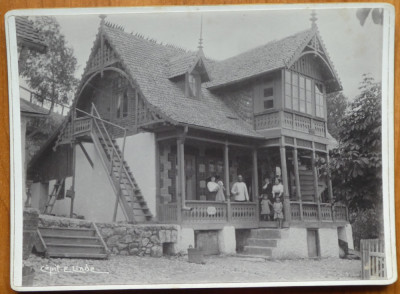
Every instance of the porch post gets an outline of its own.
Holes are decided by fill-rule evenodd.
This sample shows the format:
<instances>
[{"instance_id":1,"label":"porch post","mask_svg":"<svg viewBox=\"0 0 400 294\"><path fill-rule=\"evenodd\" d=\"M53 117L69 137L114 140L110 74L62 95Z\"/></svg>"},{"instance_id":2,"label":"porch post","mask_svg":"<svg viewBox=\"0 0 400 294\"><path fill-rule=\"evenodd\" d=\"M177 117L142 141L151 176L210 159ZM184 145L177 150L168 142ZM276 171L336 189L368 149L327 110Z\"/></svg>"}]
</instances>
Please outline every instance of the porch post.
<instances>
[{"instance_id":1,"label":"porch post","mask_svg":"<svg viewBox=\"0 0 400 294\"><path fill-rule=\"evenodd\" d=\"M224 178L226 191L227 209L227 219L228 223L230 223L232 215L231 211L230 194L229 172L229 146L227 141L226 140L224 147Z\"/></svg>"},{"instance_id":2,"label":"porch post","mask_svg":"<svg viewBox=\"0 0 400 294\"><path fill-rule=\"evenodd\" d=\"M320 199L318 191L318 176L316 164L316 155L314 146L314 142L313 141L312 158L312 166L314 181L314 185L315 201L317 202L318 216L318 220L321 220L321 214Z\"/></svg>"},{"instance_id":3,"label":"porch post","mask_svg":"<svg viewBox=\"0 0 400 294\"><path fill-rule=\"evenodd\" d=\"M257 148L254 148L253 151L253 157L252 155L253 161L253 169L252 173L253 181L253 189L252 187L253 195L253 202L257 203L256 204L256 220L258 224L260 217L260 209L259 204L260 206L259 196L259 192L258 173L258 159Z\"/></svg>"},{"instance_id":4,"label":"porch post","mask_svg":"<svg viewBox=\"0 0 400 294\"><path fill-rule=\"evenodd\" d=\"M295 146L293 150L293 156L295 175L296 193L298 197L300 214L300 220L303 220L303 211L302 200L300 183L299 174L298 158L297 141L295 137Z\"/></svg>"},{"instance_id":5,"label":"porch post","mask_svg":"<svg viewBox=\"0 0 400 294\"><path fill-rule=\"evenodd\" d=\"M177 173L177 195L176 199L177 203L177 219L178 223L182 223L182 210L183 206L185 189L184 188L182 192L182 187L184 187L184 167L184 156L182 153L184 150L181 145L183 145L182 142L182 138L178 138L177 141L177 166L178 164Z\"/></svg>"},{"instance_id":6,"label":"porch post","mask_svg":"<svg viewBox=\"0 0 400 294\"><path fill-rule=\"evenodd\" d=\"M334 203L333 192L332 186L331 175L329 167L330 165L329 156L329 152L328 150L326 154L327 172L327 177L328 193L329 201L331 205L332 219L333 222L337 221L336 220Z\"/></svg>"},{"instance_id":7,"label":"porch post","mask_svg":"<svg viewBox=\"0 0 400 294\"><path fill-rule=\"evenodd\" d=\"M283 135L280 139L280 148L281 166L281 170L284 189L284 196L283 205L285 220L288 222L292 221L291 220L290 202L288 188L287 168L286 161L286 152L284 144L284 138Z\"/></svg>"}]
</instances>

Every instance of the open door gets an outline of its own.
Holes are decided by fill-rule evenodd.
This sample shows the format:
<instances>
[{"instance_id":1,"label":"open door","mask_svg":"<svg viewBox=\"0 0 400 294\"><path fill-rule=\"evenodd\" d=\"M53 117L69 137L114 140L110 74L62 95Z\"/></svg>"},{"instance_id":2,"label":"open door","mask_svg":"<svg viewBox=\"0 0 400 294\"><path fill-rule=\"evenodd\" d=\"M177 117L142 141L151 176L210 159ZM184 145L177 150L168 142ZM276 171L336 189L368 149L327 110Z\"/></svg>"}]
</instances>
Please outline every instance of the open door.
<instances>
[{"instance_id":1,"label":"open door","mask_svg":"<svg viewBox=\"0 0 400 294\"><path fill-rule=\"evenodd\" d=\"M196 200L196 157L193 155L189 155L185 154L185 167L186 187L186 199L189 200Z\"/></svg>"},{"instance_id":2,"label":"open door","mask_svg":"<svg viewBox=\"0 0 400 294\"><path fill-rule=\"evenodd\" d=\"M316 229L307 229L307 240L308 252L308 256L311 258L316 258L320 257L319 243L319 239L318 230Z\"/></svg>"}]
</instances>

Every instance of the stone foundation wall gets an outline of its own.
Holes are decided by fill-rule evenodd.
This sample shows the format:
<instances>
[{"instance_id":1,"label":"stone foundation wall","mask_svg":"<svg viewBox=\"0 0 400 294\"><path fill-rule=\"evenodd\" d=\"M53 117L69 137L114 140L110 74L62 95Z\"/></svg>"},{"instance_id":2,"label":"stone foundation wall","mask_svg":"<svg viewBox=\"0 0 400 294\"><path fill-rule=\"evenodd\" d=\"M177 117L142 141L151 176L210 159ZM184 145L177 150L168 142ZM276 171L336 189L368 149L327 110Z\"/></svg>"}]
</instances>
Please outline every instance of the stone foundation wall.
<instances>
[{"instance_id":1,"label":"stone foundation wall","mask_svg":"<svg viewBox=\"0 0 400 294\"><path fill-rule=\"evenodd\" d=\"M147 225L145 224L136 225L124 223L95 223L111 254L122 255L150 256L157 257L163 256L163 247L166 246L169 254L174 254L180 239L180 227L176 225L152 224ZM84 220L61 218L46 216L41 216L39 220L39 226L46 227L60 227L83 228L90 228L92 223Z\"/></svg>"}]
</instances>

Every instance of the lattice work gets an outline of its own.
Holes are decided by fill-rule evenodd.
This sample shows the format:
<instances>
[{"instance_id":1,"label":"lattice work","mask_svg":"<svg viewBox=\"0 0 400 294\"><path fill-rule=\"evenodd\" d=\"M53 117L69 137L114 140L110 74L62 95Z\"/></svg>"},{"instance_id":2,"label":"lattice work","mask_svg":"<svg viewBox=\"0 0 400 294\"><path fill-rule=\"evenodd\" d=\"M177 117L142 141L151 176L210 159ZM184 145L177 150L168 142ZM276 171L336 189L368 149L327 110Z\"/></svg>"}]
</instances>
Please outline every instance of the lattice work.
<instances>
[{"instance_id":1,"label":"lattice work","mask_svg":"<svg viewBox=\"0 0 400 294\"><path fill-rule=\"evenodd\" d=\"M290 145L294 145L294 138L290 137L285 137L285 143Z\"/></svg>"},{"instance_id":2,"label":"lattice work","mask_svg":"<svg viewBox=\"0 0 400 294\"><path fill-rule=\"evenodd\" d=\"M302 147L304 147L312 149L312 142L310 141L299 139L297 139L297 146Z\"/></svg>"},{"instance_id":3,"label":"lattice work","mask_svg":"<svg viewBox=\"0 0 400 294\"><path fill-rule=\"evenodd\" d=\"M291 129L293 129L293 114L291 113L285 112L284 115L283 127Z\"/></svg>"},{"instance_id":4,"label":"lattice work","mask_svg":"<svg viewBox=\"0 0 400 294\"><path fill-rule=\"evenodd\" d=\"M315 135L323 137L325 137L325 123L323 122L314 120L314 123Z\"/></svg>"},{"instance_id":5,"label":"lattice work","mask_svg":"<svg viewBox=\"0 0 400 294\"><path fill-rule=\"evenodd\" d=\"M294 128L292 129L307 133L309 133L309 129L311 128L311 119L307 117L296 115L294 115Z\"/></svg>"},{"instance_id":6,"label":"lattice work","mask_svg":"<svg viewBox=\"0 0 400 294\"><path fill-rule=\"evenodd\" d=\"M93 69L101 67L101 66L110 62L117 59L117 58L113 50L107 41L105 41L103 45L104 46L99 46L97 51L93 57L89 60L86 71L89 71Z\"/></svg>"},{"instance_id":7,"label":"lattice work","mask_svg":"<svg viewBox=\"0 0 400 294\"><path fill-rule=\"evenodd\" d=\"M279 112L275 112L273 113L268 113L255 116L255 129L257 130L274 128L279 126L279 121L280 123L279 116Z\"/></svg>"},{"instance_id":8,"label":"lattice work","mask_svg":"<svg viewBox=\"0 0 400 294\"><path fill-rule=\"evenodd\" d=\"M314 142L316 143L314 143L315 149L323 151L326 151L327 147L326 149L327 146L324 144Z\"/></svg>"},{"instance_id":9,"label":"lattice work","mask_svg":"<svg viewBox=\"0 0 400 294\"><path fill-rule=\"evenodd\" d=\"M275 139L270 139L266 140L266 141L265 145L268 146L279 146L280 144L279 138L273 138Z\"/></svg>"}]
</instances>

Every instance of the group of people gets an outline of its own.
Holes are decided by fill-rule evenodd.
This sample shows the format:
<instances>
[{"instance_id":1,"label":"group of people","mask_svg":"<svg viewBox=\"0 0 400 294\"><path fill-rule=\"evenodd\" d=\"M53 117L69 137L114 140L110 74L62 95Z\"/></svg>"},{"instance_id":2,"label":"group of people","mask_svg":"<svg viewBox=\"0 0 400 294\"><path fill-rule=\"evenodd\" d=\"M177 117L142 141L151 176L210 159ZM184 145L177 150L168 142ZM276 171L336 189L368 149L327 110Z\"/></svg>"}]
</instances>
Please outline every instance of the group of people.
<instances>
[{"instance_id":1,"label":"group of people","mask_svg":"<svg viewBox=\"0 0 400 294\"><path fill-rule=\"evenodd\" d=\"M267 176L264 181L261 191L261 218L266 221L273 220L279 221L277 222L280 229L282 226L283 218L283 205L281 199L284 193L284 189L280 178L276 178L273 186L269 179ZM210 193L216 196L210 196L217 201L226 201L225 192L226 190L222 181L218 175L207 178L207 188ZM245 202L249 201L249 193L246 184L243 180L242 175L238 175L238 181L233 184L231 191L231 195L233 196L233 200L237 202Z\"/></svg>"},{"instance_id":2,"label":"group of people","mask_svg":"<svg viewBox=\"0 0 400 294\"><path fill-rule=\"evenodd\" d=\"M279 228L283 227L282 226L283 216L283 205L281 199L284 192L284 188L282 184L281 179L277 178L275 179L275 183L273 186L268 177L266 177L263 184L260 197L261 201L261 216L262 220L266 221L273 220L271 219L278 221Z\"/></svg>"},{"instance_id":3,"label":"group of people","mask_svg":"<svg viewBox=\"0 0 400 294\"><path fill-rule=\"evenodd\" d=\"M209 177L207 180L207 189L211 194L215 195L215 201L226 201L225 194L226 190L222 181L218 175ZM240 202L244 202L249 201L249 195L246 184L243 181L242 175L238 175L238 181L233 184L231 191L234 201Z\"/></svg>"}]
</instances>

